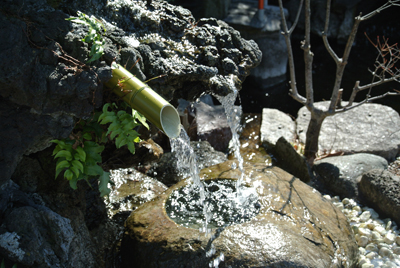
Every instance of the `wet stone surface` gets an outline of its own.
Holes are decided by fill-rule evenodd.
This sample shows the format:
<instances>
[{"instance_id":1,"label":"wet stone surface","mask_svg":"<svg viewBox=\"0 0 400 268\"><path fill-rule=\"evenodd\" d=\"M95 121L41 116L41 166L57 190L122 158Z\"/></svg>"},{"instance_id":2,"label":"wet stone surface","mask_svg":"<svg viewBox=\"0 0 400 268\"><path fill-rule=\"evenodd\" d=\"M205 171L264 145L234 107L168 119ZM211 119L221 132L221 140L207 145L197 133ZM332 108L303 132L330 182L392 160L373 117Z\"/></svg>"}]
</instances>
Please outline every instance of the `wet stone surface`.
<instances>
[{"instance_id":1,"label":"wet stone surface","mask_svg":"<svg viewBox=\"0 0 400 268\"><path fill-rule=\"evenodd\" d=\"M138 208L126 221L126 233L122 242L122 255L123 267L176 267L208 267L209 263L217 259L222 260L218 267L354 267L358 257L358 250L353 233L343 213L319 193L291 175L276 167L266 167L264 163L252 165L245 165L246 179L245 183L253 186L259 195L260 209L259 214L246 222L216 229L211 229L212 239L196 229L190 228L177 224L168 217L164 208L166 200L173 191L185 185L185 180L173 186L160 196ZM224 163L202 170L201 176L205 178L240 178L238 170L232 168L233 161L228 161Z\"/></svg>"}]
</instances>

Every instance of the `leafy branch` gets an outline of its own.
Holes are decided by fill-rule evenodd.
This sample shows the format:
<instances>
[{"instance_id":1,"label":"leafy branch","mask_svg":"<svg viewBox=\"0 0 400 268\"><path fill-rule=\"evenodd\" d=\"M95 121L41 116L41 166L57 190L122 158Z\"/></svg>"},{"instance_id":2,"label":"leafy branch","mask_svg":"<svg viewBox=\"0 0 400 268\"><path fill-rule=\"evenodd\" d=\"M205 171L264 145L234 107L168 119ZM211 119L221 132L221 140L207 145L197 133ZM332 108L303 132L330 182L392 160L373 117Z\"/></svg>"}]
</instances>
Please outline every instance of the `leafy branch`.
<instances>
[{"instance_id":1,"label":"leafy branch","mask_svg":"<svg viewBox=\"0 0 400 268\"><path fill-rule=\"evenodd\" d=\"M90 58L87 63L93 62L101 57L104 53L104 46L105 42L102 37L101 33L103 28L105 33L106 30L102 22L93 16L89 16L79 11L77 11L78 17L73 17L65 19L76 23L85 25L89 27L89 31L83 40L81 41L91 44L91 50L89 54Z\"/></svg>"},{"instance_id":2,"label":"leafy branch","mask_svg":"<svg viewBox=\"0 0 400 268\"><path fill-rule=\"evenodd\" d=\"M122 110L116 111L112 108L119 108L114 104L107 103L103 107L103 112L100 114L95 114L94 117L87 121L80 121L76 128L81 129L76 133L72 133L68 139L58 140L52 140L53 143L57 144L53 152L54 159L57 159L55 177L57 178L62 172L65 179L69 181L71 188L77 189L77 182L81 180L87 180L91 177L99 177L99 189L101 196L109 195L110 189L106 186L111 182L109 173L104 171L101 166L102 160L101 154L106 146L100 144L105 144L110 139L115 139L115 144L117 148L121 148L122 146L126 145L131 153L135 154L135 143L140 142L139 133L133 129L142 124L149 129L145 117L140 114L135 110L132 110L132 115ZM106 132L101 125L110 124ZM109 109L111 105L111 112Z\"/></svg>"}]
</instances>

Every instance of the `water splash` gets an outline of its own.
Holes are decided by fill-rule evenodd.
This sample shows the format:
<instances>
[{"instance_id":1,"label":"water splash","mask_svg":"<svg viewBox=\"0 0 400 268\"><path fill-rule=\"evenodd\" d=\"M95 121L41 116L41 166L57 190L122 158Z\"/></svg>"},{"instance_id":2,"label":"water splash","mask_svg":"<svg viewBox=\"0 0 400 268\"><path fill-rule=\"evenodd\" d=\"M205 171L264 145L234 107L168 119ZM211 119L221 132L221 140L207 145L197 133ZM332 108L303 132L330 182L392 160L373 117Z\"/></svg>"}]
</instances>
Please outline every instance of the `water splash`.
<instances>
[{"instance_id":1,"label":"water splash","mask_svg":"<svg viewBox=\"0 0 400 268\"><path fill-rule=\"evenodd\" d=\"M205 216L205 220L203 226L204 231L207 233L208 228L207 227L208 223L210 220L210 215L207 210L208 206L205 202L205 191L204 186L200 179L198 166L195 153L193 149L190 145L190 139L187 134L183 126L180 126L181 130L178 138L170 138L171 150L178 159L177 164L178 171L179 170L189 169L191 177L193 184L191 184L191 190L199 193L199 197L197 201L198 205L202 207L203 215Z\"/></svg>"},{"instance_id":2,"label":"water splash","mask_svg":"<svg viewBox=\"0 0 400 268\"><path fill-rule=\"evenodd\" d=\"M233 78L232 74L227 80L229 84L231 91L228 95L224 96L215 95L215 96L225 109L225 113L227 117L227 121L232 133L232 137L231 144L234 154L234 155L238 162L238 167L241 174L240 178L237 182L236 188L238 189L238 198L240 198L241 190L240 192L240 187L244 179L244 171L243 164L244 160L240 152L240 145L239 136L238 132L240 131L240 120L241 112L234 104L236 100L238 93L238 89L237 91Z\"/></svg>"}]
</instances>

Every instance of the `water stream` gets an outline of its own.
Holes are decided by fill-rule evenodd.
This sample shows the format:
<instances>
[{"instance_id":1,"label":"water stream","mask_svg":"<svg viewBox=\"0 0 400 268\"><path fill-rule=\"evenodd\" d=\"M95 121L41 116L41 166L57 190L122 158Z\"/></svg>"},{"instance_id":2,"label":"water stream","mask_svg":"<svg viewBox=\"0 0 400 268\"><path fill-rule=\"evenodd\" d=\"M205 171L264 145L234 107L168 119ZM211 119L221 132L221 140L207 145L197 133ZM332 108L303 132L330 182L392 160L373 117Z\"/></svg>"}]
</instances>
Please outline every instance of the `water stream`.
<instances>
[{"instance_id":1,"label":"water stream","mask_svg":"<svg viewBox=\"0 0 400 268\"><path fill-rule=\"evenodd\" d=\"M172 150L178 159L177 166L179 170L189 169L191 178L193 183L172 194L166 205L167 210L171 219L178 223L189 227L196 228L205 233L206 236L211 233L211 228L225 227L229 225L246 221L259 213L259 206L257 194L250 188L242 186L244 178L243 158L240 153L240 144L238 131L240 127L240 111L234 106L238 93L231 75L228 80L231 93L226 96L215 96L225 109L228 124L232 132L231 147L238 162L238 166L241 176L236 181L235 186L230 182L224 181L203 183L200 178L195 154L193 149L190 145L190 139L182 125L179 138L171 139L170 140ZM210 267L217 267L224 258L223 253L210 262ZM207 252L207 257L212 257L216 251L212 243L210 248ZM201 210L203 215L198 215ZM213 236L210 237L212 242Z\"/></svg>"}]
</instances>

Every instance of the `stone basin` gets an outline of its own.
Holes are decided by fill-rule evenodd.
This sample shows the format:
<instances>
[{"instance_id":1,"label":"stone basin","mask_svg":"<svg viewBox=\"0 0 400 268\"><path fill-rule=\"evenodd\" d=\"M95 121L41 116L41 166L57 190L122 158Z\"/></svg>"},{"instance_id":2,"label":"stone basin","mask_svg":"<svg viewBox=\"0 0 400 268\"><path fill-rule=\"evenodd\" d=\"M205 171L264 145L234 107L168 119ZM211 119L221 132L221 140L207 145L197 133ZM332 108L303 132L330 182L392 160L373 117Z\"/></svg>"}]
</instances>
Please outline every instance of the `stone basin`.
<instances>
[{"instance_id":1,"label":"stone basin","mask_svg":"<svg viewBox=\"0 0 400 268\"><path fill-rule=\"evenodd\" d=\"M248 221L212 230L211 239L197 229L185 227L176 223L169 218L165 210L165 203L171 193L187 184L188 180L181 181L153 200L141 206L133 212L126 222L126 231L122 241L121 254L123 267L211 267L208 265L218 258L219 267L355 267L358 255L358 250L353 233L343 213L317 191L286 172L276 167L267 167L261 164L245 165L246 183L255 186L261 206L259 213ZM201 177L205 179L210 178L236 178L240 176L238 169L232 169L233 161L228 161L221 164L202 170ZM223 256L223 261L217 256Z\"/></svg>"}]
</instances>

